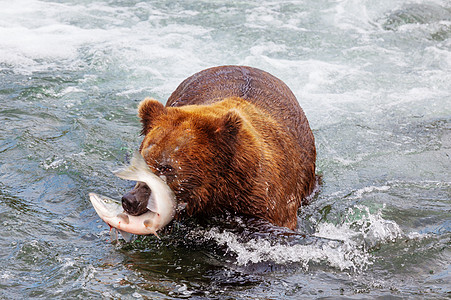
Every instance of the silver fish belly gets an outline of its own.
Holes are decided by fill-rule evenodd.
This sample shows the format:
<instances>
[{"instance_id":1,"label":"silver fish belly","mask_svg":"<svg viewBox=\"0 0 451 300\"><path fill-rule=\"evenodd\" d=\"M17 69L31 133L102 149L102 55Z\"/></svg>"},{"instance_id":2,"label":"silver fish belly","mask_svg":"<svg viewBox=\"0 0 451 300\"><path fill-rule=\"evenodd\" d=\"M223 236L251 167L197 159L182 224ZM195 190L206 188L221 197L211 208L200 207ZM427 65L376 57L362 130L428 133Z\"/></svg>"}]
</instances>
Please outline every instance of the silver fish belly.
<instances>
[{"instance_id":1,"label":"silver fish belly","mask_svg":"<svg viewBox=\"0 0 451 300\"><path fill-rule=\"evenodd\" d=\"M89 193L90 200L99 217L111 227L117 229L127 242L131 240L131 234L145 235L152 234L158 236L156 232L157 228L154 223L156 218L153 212L150 211L139 216L133 216L129 215L124 211L120 202L105 196L100 195L93 193Z\"/></svg>"}]
</instances>

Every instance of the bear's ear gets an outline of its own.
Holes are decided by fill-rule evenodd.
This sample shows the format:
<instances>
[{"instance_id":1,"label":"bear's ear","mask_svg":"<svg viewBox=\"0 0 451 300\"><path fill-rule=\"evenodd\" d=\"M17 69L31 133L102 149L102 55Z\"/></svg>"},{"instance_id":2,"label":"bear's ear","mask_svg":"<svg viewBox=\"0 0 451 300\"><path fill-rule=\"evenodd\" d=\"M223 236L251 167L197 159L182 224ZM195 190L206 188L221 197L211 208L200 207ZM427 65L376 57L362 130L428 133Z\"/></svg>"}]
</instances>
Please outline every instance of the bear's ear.
<instances>
[{"instance_id":1,"label":"bear's ear","mask_svg":"<svg viewBox=\"0 0 451 300\"><path fill-rule=\"evenodd\" d=\"M234 110L229 110L220 120L219 126L216 130L216 133L221 135L222 137L231 142L235 140L238 133L242 126L242 119L238 112Z\"/></svg>"},{"instance_id":2,"label":"bear's ear","mask_svg":"<svg viewBox=\"0 0 451 300\"><path fill-rule=\"evenodd\" d=\"M166 113L167 109L161 103L154 99L147 98L141 102L138 107L138 115L141 120L142 125L142 129L141 134L146 135L150 130L153 120L160 115Z\"/></svg>"}]
</instances>

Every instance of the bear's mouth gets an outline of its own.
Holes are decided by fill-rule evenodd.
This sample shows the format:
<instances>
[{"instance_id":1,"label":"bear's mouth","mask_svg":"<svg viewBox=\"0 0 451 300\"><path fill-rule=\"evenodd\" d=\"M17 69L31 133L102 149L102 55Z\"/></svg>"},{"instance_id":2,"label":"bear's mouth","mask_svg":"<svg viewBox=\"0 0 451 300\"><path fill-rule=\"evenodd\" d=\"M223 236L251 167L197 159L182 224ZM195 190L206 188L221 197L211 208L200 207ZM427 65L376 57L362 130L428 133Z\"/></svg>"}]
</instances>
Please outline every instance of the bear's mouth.
<instances>
[{"instance_id":1,"label":"bear's mouth","mask_svg":"<svg viewBox=\"0 0 451 300\"><path fill-rule=\"evenodd\" d=\"M142 182L137 182L134 188L122 196L122 206L125 212L133 216L138 216L148 212L149 210L149 202L152 195L152 191L146 183ZM187 206L187 202L177 201L176 210L179 213L183 211ZM161 178L163 175L159 177L165 182L165 177Z\"/></svg>"}]
</instances>

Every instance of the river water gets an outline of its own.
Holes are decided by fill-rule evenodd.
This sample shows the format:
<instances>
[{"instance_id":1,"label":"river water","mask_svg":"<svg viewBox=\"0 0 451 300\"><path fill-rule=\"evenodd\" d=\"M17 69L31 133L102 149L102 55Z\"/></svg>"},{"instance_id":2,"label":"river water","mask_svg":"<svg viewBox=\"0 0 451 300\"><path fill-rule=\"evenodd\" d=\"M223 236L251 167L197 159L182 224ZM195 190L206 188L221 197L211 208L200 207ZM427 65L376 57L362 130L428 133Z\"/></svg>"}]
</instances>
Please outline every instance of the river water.
<instances>
[{"instance_id":1,"label":"river water","mask_svg":"<svg viewBox=\"0 0 451 300\"><path fill-rule=\"evenodd\" d=\"M53 298L156 299L181 298L212 299L300 299L304 298L383 299L417 298L438 299L451 296L451 266L451 2L443 0L216 1L75 1L1 0L0 5L0 258L0 297L7 299ZM123 165L140 142L140 125L136 113L137 104L145 97L151 96L164 102L183 79L207 67L227 64L248 65L265 70L281 79L293 90L308 118L316 139L318 153L317 172L321 177L321 186L311 204L300 211L298 233L290 233L274 227L271 232L259 232L246 220L233 216L201 224L195 220L177 223L159 239L143 236L130 244L110 240L109 229L97 216L87 197L90 191L118 198L133 185L112 175L111 170Z\"/></svg>"}]
</instances>

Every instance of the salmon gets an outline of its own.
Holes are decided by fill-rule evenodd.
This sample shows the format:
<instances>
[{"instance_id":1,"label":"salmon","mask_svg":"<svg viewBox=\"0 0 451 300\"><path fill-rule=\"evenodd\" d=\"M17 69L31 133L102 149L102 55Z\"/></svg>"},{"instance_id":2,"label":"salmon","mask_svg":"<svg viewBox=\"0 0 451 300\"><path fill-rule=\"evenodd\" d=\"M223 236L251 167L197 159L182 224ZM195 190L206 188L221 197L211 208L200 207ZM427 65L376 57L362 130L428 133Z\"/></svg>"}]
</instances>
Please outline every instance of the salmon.
<instances>
[{"instance_id":1,"label":"salmon","mask_svg":"<svg viewBox=\"0 0 451 300\"><path fill-rule=\"evenodd\" d=\"M154 234L158 237L157 231L163 228L174 218L176 207L175 196L173 192L165 182L151 171L147 164L144 160L140 153L136 151L133 156L130 165L122 169L112 172L117 176L123 179L145 182L151 190L151 194L148 201L147 208L150 210L138 216L133 216L124 211L122 207L121 202L95 193L89 193L90 200L100 218L107 223L110 227L115 228L121 233L125 240L129 241L131 236L127 233L142 235Z\"/></svg>"}]
</instances>

